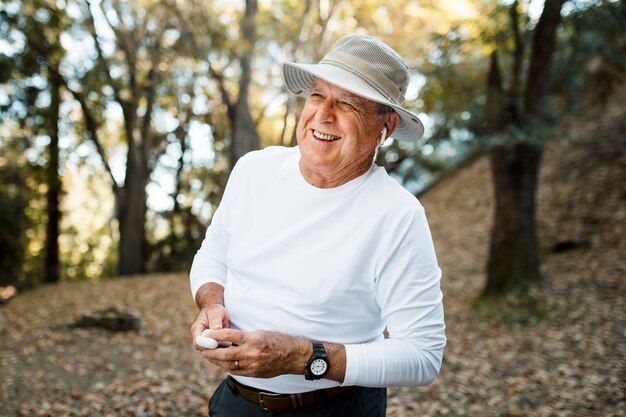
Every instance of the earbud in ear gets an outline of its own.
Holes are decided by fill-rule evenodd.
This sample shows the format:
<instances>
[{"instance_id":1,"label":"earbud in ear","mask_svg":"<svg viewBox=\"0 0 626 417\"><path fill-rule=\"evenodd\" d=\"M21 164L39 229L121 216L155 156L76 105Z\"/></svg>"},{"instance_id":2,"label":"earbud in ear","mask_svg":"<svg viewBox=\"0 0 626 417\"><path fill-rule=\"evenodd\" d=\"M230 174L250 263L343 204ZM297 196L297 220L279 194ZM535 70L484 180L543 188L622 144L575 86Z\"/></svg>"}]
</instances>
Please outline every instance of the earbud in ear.
<instances>
[{"instance_id":1,"label":"earbud in ear","mask_svg":"<svg viewBox=\"0 0 626 417\"><path fill-rule=\"evenodd\" d=\"M387 128L385 127L384 126L381 132L381 138L380 143L384 142L385 138L386 140Z\"/></svg>"}]
</instances>

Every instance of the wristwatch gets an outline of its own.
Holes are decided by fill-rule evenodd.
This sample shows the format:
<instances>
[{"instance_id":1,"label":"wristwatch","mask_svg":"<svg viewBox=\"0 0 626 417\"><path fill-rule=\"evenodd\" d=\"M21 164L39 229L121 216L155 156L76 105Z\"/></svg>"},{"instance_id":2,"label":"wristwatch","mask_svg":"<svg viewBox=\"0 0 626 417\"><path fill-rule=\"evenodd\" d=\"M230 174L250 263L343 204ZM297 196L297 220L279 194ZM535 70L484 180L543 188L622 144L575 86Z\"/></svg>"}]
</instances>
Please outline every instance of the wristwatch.
<instances>
[{"instance_id":1,"label":"wristwatch","mask_svg":"<svg viewBox=\"0 0 626 417\"><path fill-rule=\"evenodd\" d=\"M328 372L329 368L329 364L326 351L322 343L312 341L313 351L312 355L308 360L305 367L305 380L316 380L320 379Z\"/></svg>"}]
</instances>

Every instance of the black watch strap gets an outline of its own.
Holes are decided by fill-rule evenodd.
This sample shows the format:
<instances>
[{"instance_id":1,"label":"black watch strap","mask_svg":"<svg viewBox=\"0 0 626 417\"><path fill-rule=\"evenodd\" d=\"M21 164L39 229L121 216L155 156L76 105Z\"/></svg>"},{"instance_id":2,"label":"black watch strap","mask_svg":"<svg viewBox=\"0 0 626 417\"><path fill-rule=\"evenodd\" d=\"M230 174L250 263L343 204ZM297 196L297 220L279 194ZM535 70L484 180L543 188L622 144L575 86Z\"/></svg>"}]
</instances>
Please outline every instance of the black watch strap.
<instances>
[{"instance_id":1,"label":"black watch strap","mask_svg":"<svg viewBox=\"0 0 626 417\"><path fill-rule=\"evenodd\" d=\"M317 380L322 378L324 374L328 373L329 366L327 354L325 349L322 343L316 341L312 341L313 352L311 356L307 362L305 368L305 380ZM318 375L311 371L311 367L316 365L320 363L322 360L325 364L325 371Z\"/></svg>"},{"instance_id":2,"label":"black watch strap","mask_svg":"<svg viewBox=\"0 0 626 417\"><path fill-rule=\"evenodd\" d=\"M322 343L316 341L312 341L313 351L313 356L323 357L326 358L327 354L324 347Z\"/></svg>"}]
</instances>

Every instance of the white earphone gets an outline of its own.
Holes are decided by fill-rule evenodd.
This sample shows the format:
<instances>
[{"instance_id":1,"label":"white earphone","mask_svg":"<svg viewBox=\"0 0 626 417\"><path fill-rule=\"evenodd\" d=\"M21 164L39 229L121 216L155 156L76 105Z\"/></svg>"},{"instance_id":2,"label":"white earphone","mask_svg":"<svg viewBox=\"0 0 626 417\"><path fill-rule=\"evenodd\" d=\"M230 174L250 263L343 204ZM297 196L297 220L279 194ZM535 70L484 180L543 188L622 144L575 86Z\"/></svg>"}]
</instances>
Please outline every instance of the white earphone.
<instances>
[{"instance_id":1,"label":"white earphone","mask_svg":"<svg viewBox=\"0 0 626 417\"><path fill-rule=\"evenodd\" d=\"M387 130L386 126L385 128L384 126L381 132L381 138L380 143L382 144L386 138Z\"/></svg>"}]
</instances>

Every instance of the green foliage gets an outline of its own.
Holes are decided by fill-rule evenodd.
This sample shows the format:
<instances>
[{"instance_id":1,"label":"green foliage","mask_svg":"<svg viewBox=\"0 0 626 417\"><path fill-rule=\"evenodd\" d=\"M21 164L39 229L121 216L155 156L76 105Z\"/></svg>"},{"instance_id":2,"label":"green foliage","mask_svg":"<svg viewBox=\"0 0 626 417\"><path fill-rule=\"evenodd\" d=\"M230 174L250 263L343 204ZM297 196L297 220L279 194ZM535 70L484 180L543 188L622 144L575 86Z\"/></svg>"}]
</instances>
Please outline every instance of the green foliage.
<instances>
[{"instance_id":1,"label":"green foliage","mask_svg":"<svg viewBox=\"0 0 626 417\"><path fill-rule=\"evenodd\" d=\"M622 1L612 1L602 0L585 9L575 9L568 14L564 16L562 29L560 34L562 47L556 52L554 67L554 79L553 92L565 96L567 104L575 109L580 105L581 92L586 94L593 92L597 99L604 102L613 90L614 86L623 79L626 68L626 9Z\"/></svg>"},{"instance_id":2,"label":"green foliage","mask_svg":"<svg viewBox=\"0 0 626 417\"><path fill-rule=\"evenodd\" d=\"M45 252L45 223L48 217L44 194L47 189L47 181L54 181L44 175L44 168L51 163L48 150L51 128L58 125L58 108L50 109L51 95L47 57L54 57L60 60L65 53L60 44L60 35L67 24L67 16L52 2L41 0L8 2L0 11L0 40L7 43L5 58L0 60L4 99L0 120L4 125L2 146L7 154L6 167L11 170L23 173L23 195L28 194L28 202L24 207L23 215L30 219L17 241L23 245L21 256L16 258L24 262L16 278L19 286L31 286L41 282L44 269L43 256ZM17 224L22 224L20 218L16 218ZM49 172L57 172L56 166Z\"/></svg>"},{"instance_id":3,"label":"green foliage","mask_svg":"<svg viewBox=\"0 0 626 417\"><path fill-rule=\"evenodd\" d=\"M449 30L434 33L426 60L420 68L427 81L419 94L420 107L433 121L431 141L447 142L463 157L484 152L496 143L527 141L541 143L551 136L550 123L565 109L552 106L540 121L527 121L527 127L513 126L497 135L486 135L485 114L487 76L490 52L497 50L504 94L510 92L513 76L515 43L511 15L511 5L497 2L483 2L476 5L480 16L451 22ZM559 42L552 65L552 103L564 103L566 108L577 108L580 104L580 97L594 95L604 102L616 84L622 81L626 67L626 9L621 1L604 0L595 2L569 2L564 9L563 22L558 32ZM536 22L529 19L527 2L517 4L517 26L523 48L520 84L516 96L509 97L510 103L519 107L525 85L531 50L530 46ZM453 140L460 134L470 139L463 141Z\"/></svg>"},{"instance_id":4,"label":"green foliage","mask_svg":"<svg viewBox=\"0 0 626 417\"><path fill-rule=\"evenodd\" d=\"M148 253L149 253L147 270L160 272L169 271L185 271L190 269L192 260L195 254L199 248L204 237L205 225L200 220L189 208L185 208L176 213L172 212L165 213L168 217L161 215L159 217L166 221L170 229L168 234L158 241L150 241L148 244ZM149 225L153 227L159 223L157 219ZM153 236L150 230L149 235Z\"/></svg>"},{"instance_id":5,"label":"green foliage","mask_svg":"<svg viewBox=\"0 0 626 417\"><path fill-rule=\"evenodd\" d=\"M84 236L84 230L80 230L80 225L71 224L63 229L61 259L63 267L62 272L65 280L96 280L102 277L115 276L117 269L117 254L110 242L108 225L105 223L91 229L89 236Z\"/></svg>"}]
</instances>

